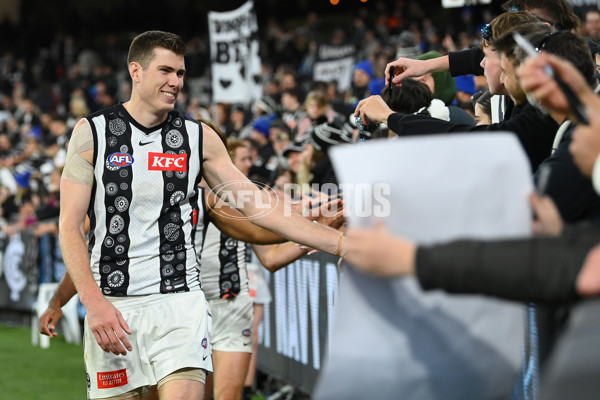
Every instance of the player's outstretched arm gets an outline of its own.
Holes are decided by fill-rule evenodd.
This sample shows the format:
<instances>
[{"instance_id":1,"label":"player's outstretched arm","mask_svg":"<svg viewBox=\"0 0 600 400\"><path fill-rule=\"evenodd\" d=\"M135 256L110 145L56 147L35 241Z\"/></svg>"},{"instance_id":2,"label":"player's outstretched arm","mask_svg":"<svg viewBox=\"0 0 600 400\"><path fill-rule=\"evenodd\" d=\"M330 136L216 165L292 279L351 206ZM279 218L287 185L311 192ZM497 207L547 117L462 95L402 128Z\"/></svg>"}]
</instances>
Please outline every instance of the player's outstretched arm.
<instances>
[{"instance_id":1,"label":"player's outstretched arm","mask_svg":"<svg viewBox=\"0 0 600 400\"><path fill-rule=\"evenodd\" d=\"M224 146L213 130L207 126L203 126L203 143L204 155L204 177L210 188L225 184L233 199L247 199L236 206L247 217L252 219L254 223L287 239L328 253L340 255L343 253L344 239L342 235L334 229L313 223L307 219L290 210L285 210L283 204L275 201L266 192L259 189L238 170L234 167ZM268 205L267 210L263 205Z\"/></svg>"}]
</instances>

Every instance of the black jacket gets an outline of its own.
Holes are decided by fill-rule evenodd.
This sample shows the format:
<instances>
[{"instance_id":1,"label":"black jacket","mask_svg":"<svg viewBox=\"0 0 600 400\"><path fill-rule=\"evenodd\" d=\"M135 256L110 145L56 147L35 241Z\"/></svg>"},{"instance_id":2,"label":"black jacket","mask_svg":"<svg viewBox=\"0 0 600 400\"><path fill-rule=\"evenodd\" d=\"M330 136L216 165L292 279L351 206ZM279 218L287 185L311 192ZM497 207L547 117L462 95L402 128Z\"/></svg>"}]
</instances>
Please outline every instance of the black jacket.
<instances>
[{"instance_id":1,"label":"black jacket","mask_svg":"<svg viewBox=\"0 0 600 400\"><path fill-rule=\"evenodd\" d=\"M568 303L580 299L575 289L575 281L589 250L600 243L600 225L587 223L566 228L560 237L543 237L496 241L487 241L465 240L417 248L416 274L424 290L441 289L451 293L474 293L494 296L505 299L527 302L554 303Z\"/></svg>"},{"instance_id":2,"label":"black jacket","mask_svg":"<svg viewBox=\"0 0 600 400\"><path fill-rule=\"evenodd\" d=\"M594 219L600 219L600 197L596 193L590 179L583 175L574 162L568 148L571 142L573 131L576 125L570 125L563 135L554 153L543 162L533 178L537 182L542 165L548 167L550 172L544 193L552 198L565 222L573 222Z\"/></svg>"},{"instance_id":3,"label":"black jacket","mask_svg":"<svg viewBox=\"0 0 600 400\"><path fill-rule=\"evenodd\" d=\"M483 51L479 47L475 47L459 51L449 53L449 59L450 75L455 76L472 74L475 75L483 75L484 73L483 68L479 65L484 57Z\"/></svg>"},{"instance_id":4,"label":"black jacket","mask_svg":"<svg viewBox=\"0 0 600 400\"><path fill-rule=\"evenodd\" d=\"M509 118L497 124L473 126L462 124L455 124L426 116L420 115L394 113L389 116L387 123L388 128L400 136L410 136L414 135L462 132L510 131L516 134L528 156L533 171L535 171L542 161L550 155L554 137L559 126L552 118L543 115L529 104L513 107Z\"/></svg>"}]
</instances>

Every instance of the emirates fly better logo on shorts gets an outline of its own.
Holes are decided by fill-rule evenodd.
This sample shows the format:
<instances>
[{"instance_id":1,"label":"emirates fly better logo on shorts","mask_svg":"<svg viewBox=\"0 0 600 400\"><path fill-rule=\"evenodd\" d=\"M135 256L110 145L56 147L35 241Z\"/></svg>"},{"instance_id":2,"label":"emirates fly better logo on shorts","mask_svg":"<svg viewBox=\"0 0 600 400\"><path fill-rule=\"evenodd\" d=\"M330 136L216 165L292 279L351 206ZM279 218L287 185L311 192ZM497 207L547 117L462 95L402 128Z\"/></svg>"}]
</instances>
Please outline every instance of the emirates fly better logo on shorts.
<instances>
[{"instance_id":1,"label":"emirates fly better logo on shorts","mask_svg":"<svg viewBox=\"0 0 600 400\"><path fill-rule=\"evenodd\" d=\"M97 372L97 383L99 389L104 389L117 387L125 385L128 383L126 368L120 370L105 372Z\"/></svg>"}]
</instances>

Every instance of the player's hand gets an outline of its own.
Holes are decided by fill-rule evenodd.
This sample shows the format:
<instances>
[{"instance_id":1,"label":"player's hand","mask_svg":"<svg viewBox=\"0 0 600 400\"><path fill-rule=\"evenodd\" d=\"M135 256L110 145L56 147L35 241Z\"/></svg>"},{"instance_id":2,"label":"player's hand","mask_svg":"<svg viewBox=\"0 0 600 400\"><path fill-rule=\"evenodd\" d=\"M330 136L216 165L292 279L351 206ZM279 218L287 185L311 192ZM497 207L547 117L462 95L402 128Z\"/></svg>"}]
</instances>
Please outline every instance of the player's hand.
<instances>
[{"instance_id":1,"label":"player's hand","mask_svg":"<svg viewBox=\"0 0 600 400\"><path fill-rule=\"evenodd\" d=\"M336 199L323 204L318 208L320 214L314 219L317 223L328 226L335 229L339 229L345 222L343 206L343 202L342 199Z\"/></svg>"},{"instance_id":2,"label":"player's hand","mask_svg":"<svg viewBox=\"0 0 600 400\"><path fill-rule=\"evenodd\" d=\"M39 332L44 335L48 336L51 338L57 336L59 333L55 332L56 326L62 317L63 313L60 307L49 305L47 309L44 312L39 318L38 322L39 326Z\"/></svg>"},{"instance_id":3,"label":"player's hand","mask_svg":"<svg viewBox=\"0 0 600 400\"><path fill-rule=\"evenodd\" d=\"M90 328L99 346L106 352L111 352L116 355L127 355L127 350L132 351L132 346L126 336L132 333L128 325L122 316L121 312L108 300L102 296L96 298L92 301L85 304L87 313L87 317Z\"/></svg>"}]
</instances>

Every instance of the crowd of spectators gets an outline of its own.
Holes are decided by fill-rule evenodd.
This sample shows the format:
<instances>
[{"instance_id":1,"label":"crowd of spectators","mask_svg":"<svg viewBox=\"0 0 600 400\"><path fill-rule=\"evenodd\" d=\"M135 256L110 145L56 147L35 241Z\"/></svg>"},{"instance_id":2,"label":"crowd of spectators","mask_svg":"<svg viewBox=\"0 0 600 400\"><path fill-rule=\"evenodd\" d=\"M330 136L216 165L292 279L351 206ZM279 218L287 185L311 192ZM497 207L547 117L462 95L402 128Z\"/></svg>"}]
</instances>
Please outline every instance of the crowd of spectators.
<instances>
[{"instance_id":1,"label":"crowd of spectators","mask_svg":"<svg viewBox=\"0 0 600 400\"><path fill-rule=\"evenodd\" d=\"M323 157L323 147L303 158L299 167L289 168L285 155L295 160L309 135L305 133L314 125L330 121L340 130L359 99L381 91L385 65L408 48L415 56L433 49L445 53L456 46L449 35L443 38L418 2L398 2L392 6L378 1L375 12L362 7L357 15L330 17L311 12L302 20L283 21L267 17L265 26L259 31L264 75L264 96L257 101L240 104L211 104L208 38L204 34L189 38L186 65L188 82L176 105L190 117L214 121L227 136L246 139L255 151L254 179L273 184L277 178L305 182L309 180L310 166ZM78 120L89 113L128 99L131 85L124 69L130 33L101 34L92 42L85 42L68 33L56 33L49 45L38 48L32 57L27 57L13 48L0 53L0 224L5 235L32 227L41 235L55 230L59 198L59 180L71 131ZM323 42L332 44L355 43L357 50L353 86L342 94L334 83L314 82L312 78L316 47ZM476 22L472 21L455 38L459 46L477 44ZM351 25L336 25L334 21L352 21ZM485 18L490 19L493 14L484 11ZM39 223L48 220L50 225Z\"/></svg>"}]
</instances>

